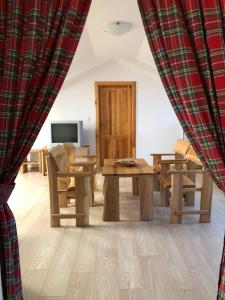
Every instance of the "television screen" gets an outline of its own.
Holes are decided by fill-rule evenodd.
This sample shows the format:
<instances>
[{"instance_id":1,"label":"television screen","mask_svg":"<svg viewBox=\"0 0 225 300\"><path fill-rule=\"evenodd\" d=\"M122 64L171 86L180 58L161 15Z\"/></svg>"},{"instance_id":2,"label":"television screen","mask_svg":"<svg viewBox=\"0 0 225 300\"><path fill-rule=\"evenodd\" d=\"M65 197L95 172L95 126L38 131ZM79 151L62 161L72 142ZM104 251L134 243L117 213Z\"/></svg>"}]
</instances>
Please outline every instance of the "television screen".
<instances>
[{"instance_id":1,"label":"television screen","mask_svg":"<svg viewBox=\"0 0 225 300\"><path fill-rule=\"evenodd\" d=\"M51 126L51 131L52 143L66 143L64 142L78 143L78 124L76 123L52 123Z\"/></svg>"}]
</instances>

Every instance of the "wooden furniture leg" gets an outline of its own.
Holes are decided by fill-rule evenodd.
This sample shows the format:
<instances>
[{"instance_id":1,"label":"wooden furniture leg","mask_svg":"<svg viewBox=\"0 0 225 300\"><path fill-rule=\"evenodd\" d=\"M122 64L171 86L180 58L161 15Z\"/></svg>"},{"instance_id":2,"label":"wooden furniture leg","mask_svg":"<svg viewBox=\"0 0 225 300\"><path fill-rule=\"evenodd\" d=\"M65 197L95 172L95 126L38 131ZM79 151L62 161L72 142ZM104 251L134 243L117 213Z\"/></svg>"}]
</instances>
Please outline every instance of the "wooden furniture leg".
<instances>
[{"instance_id":1,"label":"wooden furniture leg","mask_svg":"<svg viewBox=\"0 0 225 300\"><path fill-rule=\"evenodd\" d=\"M88 226L89 224L89 202L90 182L90 178L84 177L80 176L82 177L77 177L75 178L76 184L76 211L77 215L76 220L76 225L77 227Z\"/></svg>"},{"instance_id":2,"label":"wooden furniture leg","mask_svg":"<svg viewBox=\"0 0 225 300\"><path fill-rule=\"evenodd\" d=\"M93 164L90 168L91 176L91 187L92 191L91 189L92 199L91 205L93 208L94 204L94 198L95 184L95 177L94 170L94 166Z\"/></svg>"},{"instance_id":3,"label":"wooden furniture leg","mask_svg":"<svg viewBox=\"0 0 225 300\"><path fill-rule=\"evenodd\" d=\"M161 206L164 207L169 205L169 201L170 193L169 189L160 185L160 198ZM167 172L169 168L169 165L161 165L161 172L160 172L162 176L165 175L167 175Z\"/></svg>"},{"instance_id":4,"label":"wooden furniture leg","mask_svg":"<svg viewBox=\"0 0 225 300\"><path fill-rule=\"evenodd\" d=\"M182 209L182 197L183 193L182 182L182 175L178 173L173 173L175 174L172 174L171 193L170 206L169 219L169 223L172 224L180 224L182 221L182 216L180 215L176 215L176 211L181 211Z\"/></svg>"},{"instance_id":5,"label":"wooden furniture leg","mask_svg":"<svg viewBox=\"0 0 225 300\"><path fill-rule=\"evenodd\" d=\"M139 179L139 183L140 203L140 220L143 221L148 221L153 219L153 176L140 176Z\"/></svg>"},{"instance_id":6,"label":"wooden furniture leg","mask_svg":"<svg viewBox=\"0 0 225 300\"><path fill-rule=\"evenodd\" d=\"M184 197L186 205L189 206L194 206L195 194L194 190L189 192L185 193L185 197ZM196 181L196 174L194 173L190 173L186 175L188 176L188 177L194 184ZM196 164L192 163L194 162L189 161L188 164L188 170L192 170L196 169Z\"/></svg>"},{"instance_id":7,"label":"wooden furniture leg","mask_svg":"<svg viewBox=\"0 0 225 300\"><path fill-rule=\"evenodd\" d=\"M105 176L105 187L104 200L104 204L103 221L119 221L119 177L117 176Z\"/></svg>"},{"instance_id":8,"label":"wooden furniture leg","mask_svg":"<svg viewBox=\"0 0 225 300\"><path fill-rule=\"evenodd\" d=\"M42 173L42 156L41 149L38 153L38 158L39 168L39 172Z\"/></svg>"},{"instance_id":9,"label":"wooden furniture leg","mask_svg":"<svg viewBox=\"0 0 225 300\"><path fill-rule=\"evenodd\" d=\"M41 151L41 172L43 176L45 176L47 172L46 167L46 154L47 150L43 149Z\"/></svg>"},{"instance_id":10,"label":"wooden furniture leg","mask_svg":"<svg viewBox=\"0 0 225 300\"><path fill-rule=\"evenodd\" d=\"M139 178L137 177L132 177L132 186L133 194L134 196L138 196L139 194Z\"/></svg>"},{"instance_id":11,"label":"wooden furniture leg","mask_svg":"<svg viewBox=\"0 0 225 300\"><path fill-rule=\"evenodd\" d=\"M211 220L211 208L212 196L213 184L212 180L209 175L206 171L204 171L202 177L203 175L202 182L201 201L200 205L200 209L203 210L207 210L209 211L208 215L200 215L200 219L199 222L202 223L209 223Z\"/></svg>"},{"instance_id":12,"label":"wooden furniture leg","mask_svg":"<svg viewBox=\"0 0 225 300\"><path fill-rule=\"evenodd\" d=\"M157 178L157 176L154 176L153 181L153 187L154 191L160 191L160 184ZM161 160L161 155L154 155L153 158L153 166L159 166L158 161Z\"/></svg>"},{"instance_id":13,"label":"wooden furniture leg","mask_svg":"<svg viewBox=\"0 0 225 300\"><path fill-rule=\"evenodd\" d=\"M67 206L69 202L69 198L68 200L66 192L59 194L59 206L60 208L67 207ZM57 180L58 184L58 188L59 190L63 190L66 191L67 189L65 180L64 182L63 179L62 180L61 178Z\"/></svg>"},{"instance_id":14,"label":"wooden furniture leg","mask_svg":"<svg viewBox=\"0 0 225 300\"><path fill-rule=\"evenodd\" d=\"M92 173L91 174L91 180L90 178L91 184L91 197L90 206L92 206L93 208L94 204L94 196L95 186L95 182L94 175L95 177L94 170L94 165L89 165L91 166L84 166L83 169L84 171Z\"/></svg>"},{"instance_id":15,"label":"wooden furniture leg","mask_svg":"<svg viewBox=\"0 0 225 300\"><path fill-rule=\"evenodd\" d=\"M51 169L48 170L49 174L49 184L50 202L50 221L51 227L60 227L60 216L59 199L58 190L56 185L53 183L58 181L57 180L55 172ZM47 157L48 160L51 160L49 159L51 158Z\"/></svg>"}]
</instances>

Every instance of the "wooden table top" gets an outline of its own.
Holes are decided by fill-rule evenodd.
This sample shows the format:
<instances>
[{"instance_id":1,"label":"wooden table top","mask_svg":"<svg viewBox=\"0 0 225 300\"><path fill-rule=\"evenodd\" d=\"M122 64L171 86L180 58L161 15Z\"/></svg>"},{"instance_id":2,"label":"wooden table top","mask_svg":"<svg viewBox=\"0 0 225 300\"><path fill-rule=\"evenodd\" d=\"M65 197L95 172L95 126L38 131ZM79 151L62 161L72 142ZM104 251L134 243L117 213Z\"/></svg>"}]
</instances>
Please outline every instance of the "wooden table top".
<instances>
[{"instance_id":1,"label":"wooden table top","mask_svg":"<svg viewBox=\"0 0 225 300\"><path fill-rule=\"evenodd\" d=\"M104 162L103 171L102 175L105 176L111 176L115 175L123 177L127 176L128 177L133 177L143 175L152 175L154 174L153 167L147 164L148 163L144 160L146 159L137 159L137 166L133 167L122 167L117 164L116 164L114 159L105 159Z\"/></svg>"}]
</instances>

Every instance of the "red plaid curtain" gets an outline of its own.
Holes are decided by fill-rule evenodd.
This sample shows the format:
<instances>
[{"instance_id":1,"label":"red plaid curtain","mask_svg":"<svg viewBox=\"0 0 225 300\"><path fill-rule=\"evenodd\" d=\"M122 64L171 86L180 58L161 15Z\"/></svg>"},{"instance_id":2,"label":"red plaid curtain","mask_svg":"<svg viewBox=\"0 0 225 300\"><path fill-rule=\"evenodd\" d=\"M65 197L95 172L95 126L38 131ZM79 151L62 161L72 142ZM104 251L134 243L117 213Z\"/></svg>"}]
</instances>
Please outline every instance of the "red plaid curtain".
<instances>
[{"instance_id":1,"label":"red plaid curtain","mask_svg":"<svg viewBox=\"0 0 225 300\"><path fill-rule=\"evenodd\" d=\"M216 184L225 192L225 70L225 0L163 0L159 1L153 0L138 0L138 2L149 44L162 81L166 90L168 96L179 120L189 140L198 154L204 165L210 172ZM219 285L218 299L225 299L225 279L224 258L221 265L221 274Z\"/></svg>"},{"instance_id":2,"label":"red plaid curtain","mask_svg":"<svg viewBox=\"0 0 225 300\"><path fill-rule=\"evenodd\" d=\"M73 58L86 20L91 0L37 0L33 1L21 0L10 1L6 0L0 0L0 7L0 240L1 244L0 258L4 299L19 300L23 299L22 293L17 235L14 217L7 203L9 197L14 187L14 180L22 163L30 150L61 87Z\"/></svg>"}]
</instances>

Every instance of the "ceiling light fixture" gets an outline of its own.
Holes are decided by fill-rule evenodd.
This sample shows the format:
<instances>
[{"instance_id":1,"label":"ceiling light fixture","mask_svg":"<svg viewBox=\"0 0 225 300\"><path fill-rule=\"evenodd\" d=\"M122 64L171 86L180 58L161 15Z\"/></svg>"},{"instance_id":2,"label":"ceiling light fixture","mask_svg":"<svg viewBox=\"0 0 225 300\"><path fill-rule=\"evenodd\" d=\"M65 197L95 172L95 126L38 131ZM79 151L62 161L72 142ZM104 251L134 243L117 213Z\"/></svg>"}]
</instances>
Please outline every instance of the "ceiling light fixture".
<instances>
[{"instance_id":1,"label":"ceiling light fixture","mask_svg":"<svg viewBox=\"0 0 225 300\"><path fill-rule=\"evenodd\" d=\"M115 36L124 34L130 31L132 27L132 24L127 22L117 21L116 22L112 22L104 25L103 27L103 31Z\"/></svg>"}]
</instances>

